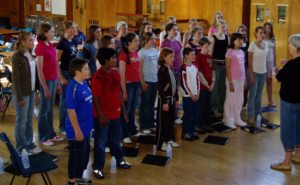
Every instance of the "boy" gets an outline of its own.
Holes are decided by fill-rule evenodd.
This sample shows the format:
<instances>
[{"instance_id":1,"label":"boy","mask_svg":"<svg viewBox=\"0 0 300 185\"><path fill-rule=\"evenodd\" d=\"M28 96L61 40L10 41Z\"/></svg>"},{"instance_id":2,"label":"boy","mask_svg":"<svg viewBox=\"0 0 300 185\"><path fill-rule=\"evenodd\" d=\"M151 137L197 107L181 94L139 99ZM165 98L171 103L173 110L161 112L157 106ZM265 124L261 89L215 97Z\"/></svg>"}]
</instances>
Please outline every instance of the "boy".
<instances>
[{"instance_id":1,"label":"boy","mask_svg":"<svg viewBox=\"0 0 300 185\"><path fill-rule=\"evenodd\" d=\"M198 72L198 68L192 63L195 61L195 53L194 49L187 47L189 48L184 48L183 53L183 57L184 63L181 67L181 73L180 71L181 81L181 88L183 99L183 107L184 111L183 120L183 139L190 141L196 140L200 137L197 135L195 130L196 124L198 120L198 102L200 90L200 81Z\"/></svg>"},{"instance_id":2,"label":"boy","mask_svg":"<svg viewBox=\"0 0 300 185\"><path fill-rule=\"evenodd\" d=\"M77 58L71 61L69 68L70 74L74 77L69 82L66 92L66 101L67 115L65 124L65 128L68 141L69 145L69 154L68 169L69 179L67 185L84 184L92 184L91 180L83 179L82 178L83 173L87 166L89 160L90 142L90 133L93 127L92 102L92 94L90 89L86 80L90 78L90 73L88 64L87 60Z\"/></svg>"},{"instance_id":3,"label":"boy","mask_svg":"<svg viewBox=\"0 0 300 185\"><path fill-rule=\"evenodd\" d=\"M211 122L213 111L212 113L211 102L211 93L214 86L215 78L215 72L212 63L212 58L209 52L210 42L206 37L203 37L200 41L200 49L201 49L200 53L196 56L195 64L198 68L198 69L202 74L205 79L203 84L201 80L199 103L199 120L197 126L197 130L201 132L205 132L206 131L210 132L213 131L211 127L209 127L209 123Z\"/></svg>"},{"instance_id":4,"label":"boy","mask_svg":"<svg viewBox=\"0 0 300 185\"><path fill-rule=\"evenodd\" d=\"M132 166L124 160L122 150L120 144L122 136L121 113L121 107L125 120L128 121L123 103L121 100L121 96L120 75L114 68L116 64L117 59L115 50L111 48L100 48L97 53L97 58L102 66L94 75L92 79L93 108L93 112L95 124L94 143L94 154L93 173L96 179L103 179L104 175L103 171L105 162L105 149L107 142L109 146L112 156L114 156L116 160L118 167L124 169L128 169Z\"/></svg>"}]
</instances>

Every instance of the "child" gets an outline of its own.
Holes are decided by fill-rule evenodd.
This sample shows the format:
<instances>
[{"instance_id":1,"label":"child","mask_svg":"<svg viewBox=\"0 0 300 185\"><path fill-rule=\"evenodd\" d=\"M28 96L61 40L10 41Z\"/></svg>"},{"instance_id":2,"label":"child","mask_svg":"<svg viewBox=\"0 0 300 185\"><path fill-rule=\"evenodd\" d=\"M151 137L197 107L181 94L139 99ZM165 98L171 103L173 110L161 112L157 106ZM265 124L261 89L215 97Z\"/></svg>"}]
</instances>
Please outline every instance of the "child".
<instances>
[{"instance_id":1,"label":"child","mask_svg":"<svg viewBox=\"0 0 300 185\"><path fill-rule=\"evenodd\" d=\"M95 130L94 137L94 154L93 173L95 178L102 179L104 178L104 173L103 173L105 161L105 149L107 142L110 148L111 154L115 157L118 168L128 169L132 166L124 160L120 143L122 138L121 111L121 107L123 110L124 119L127 120L127 118L122 99L121 99L120 76L118 72L114 69L117 58L116 56L117 54L115 50L111 48L100 48L97 53L97 57L102 67L97 71L93 77L92 81L93 107L93 111L95 124L94 126Z\"/></svg>"},{"instance_id":2,"label":"child","mask_svg":"<svg viewBox=\"0 0 300 185\"><path fill-rule=\"evenodd\" d=\"M87 184L91 184L91 180L83 179L82 178L83 173L87 166L89 160L90 148L90 133L93 127L92 102L92 94L88 84L86 80L90 78L90 72L87 60L78 58L71 61L69 69L70 73L74 78L69 81L66 93L66 101L67 115L65 123L65 128L68 141L69 145L69 153L68 170L69 178L68 185L79 184L83 183Z\"/></svg>"},{"instance_id":3,"label":"child","mask_svg":"<svg viewBox=\"0 0 300 185\"><path fill-rule=\"evenodd\" d=\"M182 45L183 47L187 47L187 45L192 36L192 30L197 27L199 26L198 21L196 18L193 18L189 20L188 25L188 30L184 33L182 41Z\"/></svg>"},{"instance_id":4,"label":"child","mask_svg":"<svg viewBox=\"0 0 300 185\"><path fill-rule=\"evenodd\" d=\"M224 119L225 125L232 128L236 128L235 124L236 125L241 126L246 126L247 124L241 120L240 114L242 109L243 101L243 94L245 79L245 69L244 65L245 61L244 55L245 56L244 52L240 49L243 43L243 38L242 34L238 33L232 33L231 38L229 49L226 54L226 78L227 76L226 84L226 97L224 107Z\"/></svg>"},{"instance_id":5,"label":"child","mask_svg":"<svg viewBox=\"0 0 300 185\"><path fill-rule=\"evenodd\" d=\"M267 68L267 64L266 58L267 60L268 49L267 45L264 41L265 35L266 32L264 27L260 26L258 26L255 30L255 34L256 40L251 43L248 50L248 62L250 81L250 92L248 100L248 109L247 107L248 115L248 124L254 125L256 119L258 115L261 115L261 108L262 94L266 76ZM262 117L262 121L264 122L268 121L266 118Z\"/></svg>"},{"instance_id":6,"label":"child","mask_svg":"<svg viewBox=\"0 0 300 185\"><path fill-rule=\"evenodd\" d=\"M158 59L158 63L160 66L158 73L158 92L159 96L158 101L158 121L156 126L157 148L165 152L167 148L167 144L169 144L173 147L180 147L175 141L174 127L175 113L175 108L178 107L178 99L177 86L175 77L174 73L172 69L174 58L174 53L171 49L167 48L163 48L161 51Z\"/></svg>"},{"instance_id":7,"label":"child","mask_svg":"<svg viewBox=\"0 0 300 185\"><path fill-rule=\"evenodd\" d=\"M145 134L150 134L150 128L154 128L154 106L156 98L157 88L157 76L158 68L157 64L158 54L158 50L153 47L155 43L155 35L151 32L146 32L143 36L142 48L139 52L139 58L141 59L140 70L140 78L142 89L141 97L140 116L140 130Z\"/></svg>"},{"instance_id":8,"label":"child","mask_svg":"<svg viewBox=\"0 0 300 185\"><path fill-rule=\"evenodd\" d=\"M200 87L201 91L200 90L199 105L199 121L196 127L198 131L212 131L212 129L209 125L210 122L213 115L213 112L211 106L211 93L214 86L215 78L215 72L212 63L212 57L209 53L210 41L205 37L203 37L200 41L199 45L200 45L201 52L196 56L195 63L198 68L198 69L202 74L206 82L207 83L201 83Z\"/></svg>"},{"instance_id":9,"label":"child","mask_svg":"<svg viewBox=\"0 0 300 185\"><path fill-rule=\"evenodd\" d=\"M200 46L199 44L200 40L203 36L204 31L202 27L196 26L198 27L193 28L191 32L191 37L186 45L186 47L190 47L194 49L195 50L195 54L198 55L200 51Z\"/></svg>"},{"instance_id":10,"label":"child","mask_svg":"<svg viewBox=\"0 0 300 185\"><path fill-rule=\"evenodd\" d=\"M183 139L190 141L196 140L200 137L197 135L195 130L196 124L198 120L198 102L200 90L200 83L198 71L197 67L192 63L195 61L195 53L194 49L190 48L185 48L183 51L183 57L184 63L181 68L180 78L181 80L181 87L183 99L183 108L184 112L183 119Z\"/></svg>"}]
</instances>

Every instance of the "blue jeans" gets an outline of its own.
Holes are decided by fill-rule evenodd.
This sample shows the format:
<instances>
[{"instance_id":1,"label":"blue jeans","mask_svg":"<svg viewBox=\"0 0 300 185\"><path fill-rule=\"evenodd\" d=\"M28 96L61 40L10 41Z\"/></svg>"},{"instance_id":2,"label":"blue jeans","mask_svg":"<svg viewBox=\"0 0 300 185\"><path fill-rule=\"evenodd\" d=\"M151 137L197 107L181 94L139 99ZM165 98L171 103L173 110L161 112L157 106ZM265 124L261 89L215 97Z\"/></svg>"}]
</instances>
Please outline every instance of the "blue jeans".
<instances>
[{"instance_id":1,"label":"blue jeans","mask_svg":"<svg viewBox=\"0 0 300 185\"><path fill-rule=\"evenodd\" d=\"M16 148L19 153L21 153L23 148L24 149L28 150L27 151L36 147L34 143L33 142L33 133L32 120L34 112L34 108L36 96L36 92L34 91L28 96L23 96L24 105L23 107L19 107L17 99L15 95L13 95L14 105L15 103L16 115L15 133L16 143Z\"/></svg>"},{"instance_id":2,"label":"blue jeans","mask_svg":"<svg viewBox=\"0 0 300 185\"><path fill-rule=\"evenodd\" d=\"M137 129L135 125L135 117L136 107L138 103L139 94L140 84L139 82L136 82L132 83L128 83L126 84L126 88L128 99L125 103L128 119L129 120L128 123L123 120L123 138L129 137L136 134L137 133Z\"/></svg>"},{"instance_id":3,"label":"blue jeans","mask_svg":"<svg viewBox=\"0 0 300 185\"><path fill-rule=\"evenodd\" d=\"M147 83L149 87L147 91L145 93L142 89L141 97L140 116L140 129L143 130L156 127L154 125L154 106L156 98L157 90L157 83L153 82L145 82Z\"/></svg>"},{"instance_id":4,"label":"blue jeans","mask_svg":"<svg viewBox=\"0 0 300 185\"><path fill-rule=\"evenodd\" d=\"M108 145L110 148L112 156L116 157L117 164L118 164L124 160L123 158L123 154L120 143L121 142L122 134L122 129L121 120L122 119L118 118L114 120L110 120L105 126L100 125L98 119L94 119L94 130L95 128L94 137L94 162L92 166L94 170L102 170L104 169L105 159L105 147Z\"/></svg>"},{"instance_id":5,"label":"blue jeans","mask_svg":"<svg viewBox=\"0 0 300 185\"><path fill-rule=\"evenodd\" d=\"M198 121L199 112L199 108L198 101L194 102L192 100L190 97L183 97L183 108L184 112L183 119L183 136L186 135L193 135L195 132L195 128Z\"/></svg>"},{"instance_id":6,"label":"blue jeans","mask_svg":"<svg viewBox=\"0 0 300 185\"><path fill-rule=\"evenodd\" d=\"M199 116L197 124L196 123L197 128L202 129L207 126L208 126L211 121L211 119L213 116L213 112L211 106L211 92L207 90L201 90L200 93L198 107L199 105Z\"/></svg>"},{"instance_id":7,"label":"blue jeans","mask_svg":"<svg viewBox=\"0 0 300 185\"><path fill-rule=\"evenodd\" d=\"M300 103L289 103L283 100L281 100L280 105L280 110L281 130L281 140L283 145L286 152L290 151L294 151L296 147L300 147Z\"/></svg>"},{"instance_id":8,"label":"blue jeans","mask_svg":"<svg viewBox=\"0 0 300 185\"><path fill-rule=\"evenodd\" d=\"M69 150L68 169L68 173L69 179L78 178L82 178L84 170L86 169L89 161L90 153L90 136L86 136L83 141L69 140L68 139L69 146Z\"/></svg>"},{"instance_id":9,"label":"blue jeans","mask_svg":"<svg viewBox=\"0 0 300 185\"><path fill-rule=\"evenodd\" d=\"M257 115L260 115L261 113L261 106L263 89L265 81L266 75L266 73L262 74L254 73L254 77L255 81L254 85L250 85L250 92L248 100L248 108L247 106L248 113L248 117L256 119Z\"/></svg>"},{"instance_id":10,"label":"blue jeans","mask_svg":"<svg viewBox=\"0 0 300 185\"><path fill-rule=\"evenodd\" d=\"M41 85L40 88L40 108L38 118L38 119L39 141L44 142L56 136L56 134L53 127L53 109L55 101L56 93L56 89L57 81L55 80L47 80L46 83L51 94L50 100L45 97L45 93L44 89Z\"/></svg>"},{"instance_id":11,"label":"blue jeans","mask_svg":"<svg viewBox=\"0 0 300 185\"><path fill-rule=\"evenodd\" d=\"M67 111L66 108L65 97L67 86L68 85L61 85L60 104L59 102L59 127L60 131L65 131L65 123ZM69 72L67 71L61 71L64 78L69 81L71 78L71 76Z\"/></svg>"}]
</instances>

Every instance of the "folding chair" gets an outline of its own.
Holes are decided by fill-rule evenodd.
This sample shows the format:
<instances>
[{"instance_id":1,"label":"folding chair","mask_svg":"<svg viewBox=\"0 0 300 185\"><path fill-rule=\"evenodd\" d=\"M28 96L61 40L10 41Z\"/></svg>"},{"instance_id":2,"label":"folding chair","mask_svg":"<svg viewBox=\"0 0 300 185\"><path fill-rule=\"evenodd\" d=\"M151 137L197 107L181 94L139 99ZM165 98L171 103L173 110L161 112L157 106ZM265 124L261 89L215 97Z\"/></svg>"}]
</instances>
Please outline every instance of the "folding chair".
<instances>
[{"instance_id":1,"label":"folding chair","mask_svg":"<svg viewBox=\"0 0 300 185\"><path fill-rule=\"evenodd\" d=\"M0 97L3 101L4 99L4 108L3 106L2 116L1 120L3 120L5 116L7 109L8 108L10 103L12 99L12 90L10 84L12 83L12 79L11 72L7 66L3 65L4 71L4 72L0 74L0 79L6 78L8 80L8 84L5 86L3 85L1 81L0 82Z\"/></svg>"},{"instance_id":2,"label":"folding chair","mask_svg":"<svg viewBox=\"0 0 300 185\"><path fill-rule=\"evenodd\" d=\"M47 172L48 172L57 168L57 166L50 158L48 153L42 152L38 154L29 156L30 168L26 169L23 166L21 158L16 150L10 141L5 133L0 133L0 139L5 143L10 154L10 156L12 164L11 164L4 169L5 172L13 175L13 176L10 183L10 185L14 184L15 176L23 176L24 178L28 178L26 184L27 185L28 185L31 179L31 176L35 174L40 173L42 177L45 184L46 185L52 185L52 183Z\"/></svg>"}]
</instances>

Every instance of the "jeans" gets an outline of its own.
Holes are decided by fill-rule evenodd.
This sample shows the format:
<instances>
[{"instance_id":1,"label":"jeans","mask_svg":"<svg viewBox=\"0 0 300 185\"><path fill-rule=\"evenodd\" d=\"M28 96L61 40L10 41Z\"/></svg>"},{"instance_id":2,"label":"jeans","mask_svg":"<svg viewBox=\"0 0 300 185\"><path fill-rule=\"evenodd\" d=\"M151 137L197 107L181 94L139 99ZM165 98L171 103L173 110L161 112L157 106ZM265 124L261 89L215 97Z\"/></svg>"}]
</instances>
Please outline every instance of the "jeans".
<instances>
[{"instance_id":1,"label":"jeans","mask_svg":"<svg viewBox=\"0 0 300 185\"><path fill-rule=\"evenodd\" d=\"M188 135L192 136L195 132L195 128L198 121L199 111L199 101L193 102L191 98L189 97L183 97L183 108L184 112L183 119L183 136Z\"/></svg>"},{"instance_id":2,"label":"jeans","mask_svg":"<svg viewBox=\"0 0 300 185\"><path fill-rule=\"evenodd\" d=\"M39 141L44 142L56 136L56 134L53 127L53 109L55 101L57 80L47 80L46 83L51 94L50 99L45 98L45 93L44 89L41 85L40 88L40 108L38 118L38 119Z\"/></svg>"},{"instance_id":3,"label":"jeans","mask_svg":"<svg viewBox=\"0 0 300 185\"><path fill-rule=\"evenodd\" d=\"M69 152L68 167L68 171L69 179L78 178L82 178L84 170L86 169L89 161L90 153L90 136L86 136L83 141L69 140L68 139L69 147Z\"/></svg>"},{"instance_id":4,"label":"jeans","mask_svg":"<svg viewBox=\"0 0 300 185\"><path fill-rule=\"evenodd\" d=\"M212 115L213 117L213 112L211 108L211 92L207 90L201 90L200 93L198 107L199 105L199 116L198 120L199 120L196 124L197 127L203 129L204 127L208 126L211 121Z\"/></svg>"},{"instance_id":5,"label":"jeans","mask_svg":"<svg viewBox=\"0 0 300 185\"><path fill-rule=\"evenodd\" d=\"M19 106L17 99L15 95L13 95L13 100L15 105L16 113L15 135L16 141L16 146L17 152L21 153L23 149L24 149L28 150L33 149L37 146L33 143L33 132L32 121L34 112L34 108L36 96L36 92L34 91L28 96L23 96L24 106L22 107Z\"/></svg>"},{"instance_id":6,"label":"jeans","mask_svg":"<svg viewBox=\"0 0 300 185\"><path fill-rule=\"evenodd\" d=\"M254 77L255 81L254 85L251 85L250 83L250 92L248 100L248 108L247 106L248 114L248 118L252 118L256 119L257 115L261 114L261 106L263 89L265 81L266 75L266 73L262 74L254 73Z\"/></svg>"},{"instance_id":7,"label":"jeans","mask_svg":"<svg viewBox=\"0 0 300 185\"><path fill-rule=\"evenodd\" d=\"M118 164L124 160L123 158L123 154L120 143L121 142L122 134L122 129L121 120L122 119L118 118L114 120L110 120L105 126L99 124L98 118L94 120L94 126L95 130L94 135L94 161L93 166L92 164L94 170L103 170L105 162L105 148L107 144L110 148L112 156L116 157L117 164Z\"/></svg>"},{"instance_id":8,"label":"jeans","mask_svg":"<svg viewBox=\"0 0 300 185\"><path fill-rule=\"evenodd\" d=\"M139 96L140 83L139 82L135 82L133 83L128 83L126 84L126 88L128 99L125 103L128 119L129 120L128 123L123 120L123 138L129 137L136 134L137 133L137 129L135 123L135 118L136 108Z\"/></svg>"},{"instance_id":9,"label":"jeans","mask_svg":"<svg viewBox=\"0 0 300 185\"><path fill-rule=\"evenodd\" d=\"M280 108L281 132L281 140L284 147L285 151L294 151L296 146L300 148L300 103L289 103L283 100L281 100L280 104Z\"/></svg>"},{"instance_id":10,"label":"jeans","mask_svg":"<svg viewBox=\"0 0 300 185\"><path fill-rule=\"evenodd\" d=\"M67 112L66 108L65 97L67 86L68 85L61 85L60 104L59 102L59 127L60 131L65 131L65 123ZM69 81L71 78L71 76L69 72L67 71L62 71L62 74L65 79Z\"/></svg>"},{"instance_id":11,"label":"jeans","mask_svg":"<svg viewBox=\"0 0 300 185\"><path fill-rule=\"evenodd\" d=\"M224 111L224 106L226 90L225 83L226 78L226 74L225 65L220 65L216 64L215 68L215 72L216 78L214 87L212 93L212 108L214 112L218 112L223 113Z\"/></svg>"},{"instance_id":12,"label":"jeans","mask_svg":"<svg viewBox=\"0 0 300 185\"><path fill-rule=\"evenodd\" d=\"M151 82L145 82L147 83L149 87L147 91L145 93L142 89L141 97L140 116L140 129L143 130L151 128L155 127L154 126L154 106L156 98L157 90L157 83Z\"/></svg>"}]
</instances>

